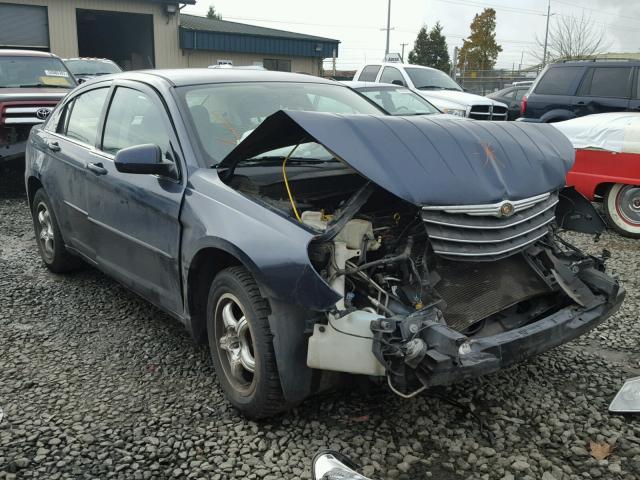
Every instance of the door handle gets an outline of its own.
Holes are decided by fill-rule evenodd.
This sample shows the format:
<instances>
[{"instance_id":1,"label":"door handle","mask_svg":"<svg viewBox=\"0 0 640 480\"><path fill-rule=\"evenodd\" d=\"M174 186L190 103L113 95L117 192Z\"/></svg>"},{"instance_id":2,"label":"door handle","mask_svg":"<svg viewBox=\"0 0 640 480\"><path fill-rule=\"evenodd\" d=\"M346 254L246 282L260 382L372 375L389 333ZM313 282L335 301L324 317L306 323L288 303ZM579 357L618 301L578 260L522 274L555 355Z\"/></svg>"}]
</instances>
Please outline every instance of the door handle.
<instances>
[{"instance_id":1,"label":"door handle","mask_svg":"<svg viewBox=\"0 0 640 480\"><path fill-rule=\"evenodd\" d=\"M585 102L584 101L580 101L576 103L576 105L580 105L581 106L585 105Z\"/></svg>"},{"instance_id":2,"label":"door handle","mask_svg":"<svg viewBox=\"0 0 640 480\"><path fill-rule=\"evenodd\" d=\"M104 168L102 163L88 163L86 166L87 169L93 173L97 175L103 175L107 174L107 169Z\"/></svg>"},{"instance_id":3,"label":"door handle","mask_svg":"<svg viewBox=\"0 0 640 480\"><path fill-rule=\"evenodd\" d=\"M47 145L49 149L50 150L54 152L58 152L62 149L61 148L58 142L54 141L50 142L48 142Z\"/></svg>"}]
</instances>

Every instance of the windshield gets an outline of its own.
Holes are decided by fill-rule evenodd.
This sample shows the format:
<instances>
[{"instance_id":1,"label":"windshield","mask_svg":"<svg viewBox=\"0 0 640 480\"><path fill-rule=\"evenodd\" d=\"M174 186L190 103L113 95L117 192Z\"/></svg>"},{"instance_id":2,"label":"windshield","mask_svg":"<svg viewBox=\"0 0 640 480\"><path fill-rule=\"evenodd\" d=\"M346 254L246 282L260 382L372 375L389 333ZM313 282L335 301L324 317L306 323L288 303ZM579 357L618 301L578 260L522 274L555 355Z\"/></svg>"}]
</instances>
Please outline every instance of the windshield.
<instances>
[{"instance_id":1,"label":"windshield","mask_svg":"<svg viewBox=\"0 0 640 480\"><path fill-rule=\"evenodd\" d=\"M459 85L443 72L439 70L431 69L406 67L405 69L416 89L440 89L462 91Z\"/></svg>"},{"instance_id":2,"label":"windshield","mask_svg":"<svg viewBox=\"0 0 640 480\"><path fill-rule=\"evenodd\" d=\"M65 62L70 71L75 75L103 75L117 73L122 71L114 62L107 60L91 60L81 59L79 60L66 60Z\"/></svg>"},{"instance_id":3,"label":"windshield","mask_svg":"<svg viewBox=\"0 0 640 480\"><path fill-rule=\"evenodd\" d=\"M373 101L381 107L388 113L395 116L424 115L440 113L435 107L422 97L405 88L365 88L358 91Z\"/></svg>"},{"instance_id":4,"label":"windshield","mask_svg":"<svg viewBox=\"0 0 640 480\"><path fill-rule=\"evenodd\" d=\"M258 83L213 84L185 87L178 90L183 98L194 126L199 142L211 165L217 164L222 160L267 117L280 110L295 110L350 114L367 114L380 115L384 112L346 86L309 83L287 83L269 82ZM295 153L296 157L320 156L320 151L314 147L312 151L302 146ZM276 157L284 155L281 151L260 155ZM326 153L322 153L322 158L327 159Z\"/></svg>"},{"instance_id":5,"label":"windshield","mask_svg":"<svg viewBox=\"0 0 640 480\"><path fill-rule=\"evenodd\" d=\"M4 57L0 56L0 88L16 88L20 87L25 88L31 87L32 88L44 87L49 88L72 88L76 86L76 83L60 59L51 57L30 57L26 56Z\"/></svg>"}]
</instances>

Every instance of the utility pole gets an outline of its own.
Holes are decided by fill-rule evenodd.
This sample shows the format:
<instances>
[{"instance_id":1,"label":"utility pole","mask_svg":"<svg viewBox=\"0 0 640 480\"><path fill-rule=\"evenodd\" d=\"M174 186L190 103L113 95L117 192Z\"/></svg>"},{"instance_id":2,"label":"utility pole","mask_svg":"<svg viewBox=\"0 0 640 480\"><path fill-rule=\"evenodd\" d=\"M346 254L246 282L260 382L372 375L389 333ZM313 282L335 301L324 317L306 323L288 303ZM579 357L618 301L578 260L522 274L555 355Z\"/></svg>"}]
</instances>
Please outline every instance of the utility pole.
<instances>
[{"instance_id":1,"label":"utility pole","mask_svg":"<svg viewBox=\"0 0 640 480\"><path fill-rule=\"evenodd\" d=\"M459 49L456 45L453 50L452 66L451 68L450 75L453 79L455 82L456 78Z\"/></svg>"},{"instance_id":2,"label":"utility pole","mask_svg":"<svg viewBox=\"0 0 640 480\"><path fill-rule=\"evenodd\" d=\"M524 51L522 51L521 54L521 58L519 66L519 71L523 70L522 69L522 65L523 61Z\"/></svg>"},{"instance_id":3,"label":"utility pole","mask_svg":"<svg viewBox=\"0 0 640 480\"><path fill-rule=\"evenodd\" d=\"M405 46L409 45L407 44L409 43L401 43L401 57L404 64L404 58Z\"/></svg>"},{"instance_id":4,"label":"utility pole","mask_svg":"<svg viewBox=\"0 0 640 480\"><path fill-rule=\"evenodd\" d=\"M390 22L391 4L391 0L388 0L388 13L387 18L386 37L386 41L385 54L386 56L389 52L390 29Z\"/></svg>"},{"instance_id":5,"label":"utility pole","mask_svg":"<svg viewBox=\"0 0 640 480\"><path fill-rule=\"evenodd\" d=\"M543 53L542 65L544 68L545 64L546 66L547 54L548 34L549 30L550 6L550 0L548 0L548 6L547 13L546 26L545 37Z\"/></svg>"}]
</instances>

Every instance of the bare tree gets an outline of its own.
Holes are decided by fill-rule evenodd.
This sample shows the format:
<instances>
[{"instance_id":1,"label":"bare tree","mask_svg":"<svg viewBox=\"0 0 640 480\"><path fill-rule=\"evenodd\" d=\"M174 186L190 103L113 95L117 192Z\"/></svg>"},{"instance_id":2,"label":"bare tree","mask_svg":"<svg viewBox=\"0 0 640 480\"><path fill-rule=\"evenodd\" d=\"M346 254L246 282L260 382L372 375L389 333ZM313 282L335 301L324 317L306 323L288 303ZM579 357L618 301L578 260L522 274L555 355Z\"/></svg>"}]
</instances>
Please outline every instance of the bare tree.
<instances>
[{"instance_id":1,"label":"bare tree","mask_svg":"<svg viewBox=\"0 0 640 480\"><path fill-rule=\"evenodd\" d=\"M605 38L605 29L597 28L589 15L583 14L579 17L559 15L549 30L546 62L543 62L543 53L544 39L540 40L536 35L536 42L541 47L531 54L542 63L547 63L556 61L588 58L606 51L611 44Z\"/></svg>"}]
</instances>

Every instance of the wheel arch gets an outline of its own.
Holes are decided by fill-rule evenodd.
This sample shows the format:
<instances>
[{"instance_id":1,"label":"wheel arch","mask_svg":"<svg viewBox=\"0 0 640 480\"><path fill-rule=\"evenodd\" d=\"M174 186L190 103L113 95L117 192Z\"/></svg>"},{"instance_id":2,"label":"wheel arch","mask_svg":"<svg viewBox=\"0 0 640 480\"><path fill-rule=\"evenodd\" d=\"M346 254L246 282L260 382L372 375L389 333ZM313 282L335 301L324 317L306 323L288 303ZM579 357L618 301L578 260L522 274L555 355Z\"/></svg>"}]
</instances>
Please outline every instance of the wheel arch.
<instances>
[{"instance_id":1,"label":"wheel arch","mask_svg":"<svg viewBox=\"0 0 640 480\"><path fill-rule=\"evenodd\" d=\"M559 109L555 109L547 112L541 116L540 120L544 123L551 123L568 120L576 118L576 114L568 110Z\"/></svg>"},{"instance_id":2,"label":"wheel arch","mask_svg":"<svg viewBox=\"0 0 640 480\"><path fill-rule=\"evenodd\" d=\"M190 261L186 277L186 301L190 322L189 329L194 339L199 343L206 343L207 339L206 316L206 307L209 288L217 274L227 268L234 266L243 266L255 274L241 259L237 252L233 253L229 250L218 245L207 245L200 248Z\"/></svg>"},{"instance_id":3,"label":"wheel arch","mask_svg":"<svg viewBox=\"0 0 640 480\"><path fill-rule=\"evenodd\" d=\"M594 196L600 197L600 200L603 200L608 190L614 185L615 185L615 182L601 182L596 185L594 189Z\"/></svg>"},{"instance_id":4,"label":"wheel arch","mask_svg":"<svg viewBox=\"0 0 640 480\"><path fill-rule=\"evenodd\" d=\"M206 312L209 288L216 275L224 269L234 266L243 266L252 274L262 293L268 299L270 308L269 323L272 332L277 365L284 396L288 402L299 403L313 391L313 372L306 364L306 340L307 318L312 314L306 308L295 305L274 295L265 284L258 268L244 252L220 239L210 239L196 250L186 270L186 301L188 312L188 328L194 340L200 343L207 343L207 321Z\"/></svg>"},{"instance_id":5,"label":"wheel arch","mask_svg":"<svg viewBox=\"0 0 640 480\"><path fill-rule=\"evenodd\" d=\"M32 175L28 177L26 184L28 200L29 207L31 208L35 194L39 188L44 188L42 183L38 177Z\"/></svg>"}]
</instances>

